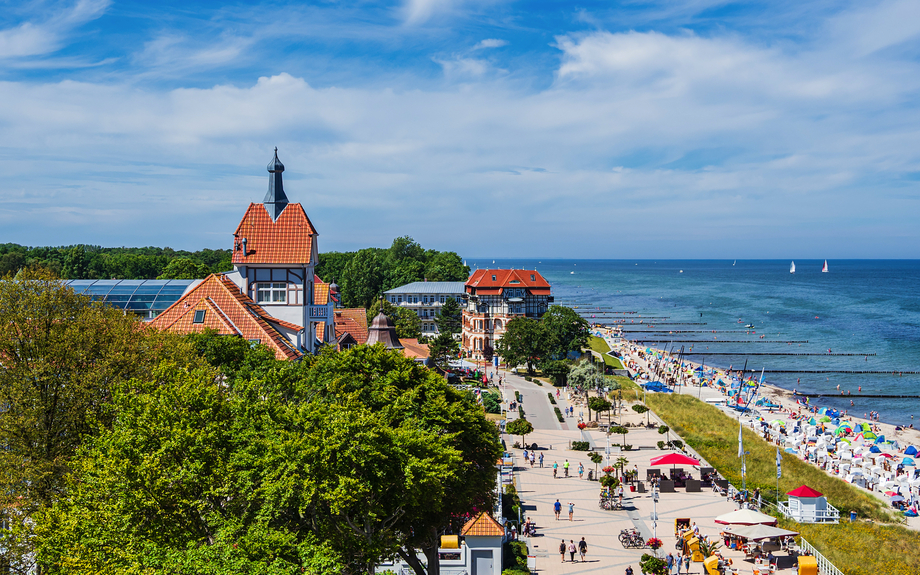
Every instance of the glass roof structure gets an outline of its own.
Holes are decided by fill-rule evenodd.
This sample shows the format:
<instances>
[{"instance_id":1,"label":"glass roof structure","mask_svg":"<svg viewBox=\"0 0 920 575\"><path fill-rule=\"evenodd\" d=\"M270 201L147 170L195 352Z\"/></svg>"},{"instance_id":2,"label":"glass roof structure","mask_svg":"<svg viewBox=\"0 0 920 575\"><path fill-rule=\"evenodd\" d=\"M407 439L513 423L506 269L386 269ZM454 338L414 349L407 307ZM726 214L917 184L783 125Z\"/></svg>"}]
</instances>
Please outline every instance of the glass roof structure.
<instances>
[{"instance_id":1,"label":"glass roof structure","mask_svg":"<svg viewBox=\"0 0 920 575\"><path fill-rule=\"evenodd\" d=\"M203 280L67 280L66 284L78 293L90 295L93 301L101 301L108 305L149 317L154 317L180 299L184 293Z\"/></svg>"}]
</instances>

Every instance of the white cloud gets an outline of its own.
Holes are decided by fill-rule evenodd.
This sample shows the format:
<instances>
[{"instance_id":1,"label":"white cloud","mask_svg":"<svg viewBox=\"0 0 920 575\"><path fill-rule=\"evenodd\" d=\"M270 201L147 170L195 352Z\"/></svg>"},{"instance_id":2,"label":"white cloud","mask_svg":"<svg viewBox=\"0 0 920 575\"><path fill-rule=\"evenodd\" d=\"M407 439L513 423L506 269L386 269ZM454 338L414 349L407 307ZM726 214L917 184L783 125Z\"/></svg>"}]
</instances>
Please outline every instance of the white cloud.
<instances>
[{"instance_id":1,"label":"white cloud","mask_svg":"<svg viewBox=\"0 0 920 575\"><path fill-rule=\"evenodd\" d=\"M475 45L473 49L489 49L502 47L508 45L508 43L506 40L498 39L484 39Z\"/></svg>"},{"instance_id":2,"label":"white cloud","mask_svg":"<svg viewBox=\"0 0 920 575\"><path fill-rule=\"evenodd\" d=\"M24 22L16 27L0 30L0 58L14 58L40 55L55 52L63 45L67 36L77 27L101 16L109 4L111 0L79 0L69 9L65 9L52 18L39 22Z\"/></svg>"},{"instance_id":3,"label":"white cloud","mask_svg":"<svg viewBox=\"0 0 920 575\"><path fill-rule=\"evenodd\" d=\"M407 0L404 6L405 16L405 22L410 25L421 24L427 21L436 13L450 8L452 4L452 0Z\"/></svg>"}]
</instances>

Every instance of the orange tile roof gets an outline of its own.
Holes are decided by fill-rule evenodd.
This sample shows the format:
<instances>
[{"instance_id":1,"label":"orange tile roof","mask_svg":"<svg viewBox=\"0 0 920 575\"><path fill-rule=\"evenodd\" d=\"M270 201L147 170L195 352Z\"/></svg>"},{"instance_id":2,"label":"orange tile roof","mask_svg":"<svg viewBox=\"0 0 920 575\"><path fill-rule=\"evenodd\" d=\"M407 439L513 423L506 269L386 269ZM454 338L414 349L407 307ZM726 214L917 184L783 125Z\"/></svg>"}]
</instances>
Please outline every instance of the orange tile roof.
<instances>
[{"instance_id":1,"label":"orange tile roof","mask_svg":"<svg viewBox=\"0 0 920 575\"><path fill-rule=\"evenodd\" d=\"M300 203L288 204L277 220L273 221L263 204L251 203L234 234L235 237L232 262L240 265L269 263L274 264L306 264L312 262L315 248L314 237L318 235ZM246 256L243 256L242 243L243 237L246 241Z\"/></svg>"},{"instance_id":2,"label":"orange tile roof","mask_svg":"<svg viewBox=\"0 0 920 575\"><path fill-rule=\"evenodd\" d=\"M314 305L327 305L329 302L329 297L330 293L329 284L320 282L314 284Z\"/></svg>"},{"instance_id":3,"label":"orange tile roof","mask_svg":"<svg viewBox=\"0 0 920 575\"><path fill-rule=\"evenodd\" d=\"M461 536L495 536L500 537L504 535L504 530L498 522L489 514L485 512L481 512L478 516L469 520L461 530Z\"/></svg>"},{"instance_id":4,"label":"orange tile roof","mask_svg":"<svg viewBox=\"0 0 920 575\"><path fill-rule=\"evenodd\" d=\"M429 346L426 344L420 344L417 339L411 338L402 338L398 341L403 345L403 354L408 358L428 359L430 355Z\"/></svg>"},{"instance_id":5,"label":"orange tile roof","mask_svg":"<svg viewBox=\"0 0 920 575\"><path fill-rule=\"evenodd\" d=\"M465 284L468 292L475 288L477 293L486 294L498 294L502 288L537 288L531 293L540 293L551 288L550 284L546 281L540 273L535 270L495 270L483 269L474 271Z\"/></svg>"},{"instance_id":6,"label":"orange tile roof","mask_svg":"<svg viewBox=\"0 0 920 575\"><path fill-rule=\"evenodd\" d=\"M339 317L350 320L351 329L346 329L356 340L360 345L367 341L368 334L367 311L363 308L344 308L335 310L335 315L337 322Z\"/></svg>"},{"instance_id":7,"label":"orange tile roof","mask_svg":"<svg viewBox=\"0 0 920 575\"><path fill-rule=\"evenodd\" d=\"M279 359L296 359L302 355L294 346L273 324L298 332L301 327L272 317L249 297L242 293L236 285L224 275L212 274L179 300L151 321L149 325L153 328L180 333L199 332L209 328L223 335L237 335L249 340L257 340L271 349ZM193 323L196 310L205 310L204 323Z\"/></svg>"}]
</instances>

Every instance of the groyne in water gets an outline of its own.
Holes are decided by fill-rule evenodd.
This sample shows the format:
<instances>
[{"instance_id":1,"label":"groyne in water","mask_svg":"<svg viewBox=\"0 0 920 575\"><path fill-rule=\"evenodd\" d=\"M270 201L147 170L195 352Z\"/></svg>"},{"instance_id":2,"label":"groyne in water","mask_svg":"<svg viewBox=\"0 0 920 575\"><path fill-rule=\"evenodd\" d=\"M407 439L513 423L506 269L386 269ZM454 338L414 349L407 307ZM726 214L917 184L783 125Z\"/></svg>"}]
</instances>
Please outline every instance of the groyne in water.
<instances>
[{"instance_id":1,"label":"groyne in water","mask_svg":"<svg viewBox=\"0 0 920 575\"><path fill-rule=\"evenodd\" d=\"M859 357L872 356L876 356L876 353L798 353L776 352L708 352L704 351L698 352L692 352L684 351L682 355L707 356L815 356L819 357L830 356L854 356ZM678 352L672 351L672 356Z\"/></svg>"}]
</instances>

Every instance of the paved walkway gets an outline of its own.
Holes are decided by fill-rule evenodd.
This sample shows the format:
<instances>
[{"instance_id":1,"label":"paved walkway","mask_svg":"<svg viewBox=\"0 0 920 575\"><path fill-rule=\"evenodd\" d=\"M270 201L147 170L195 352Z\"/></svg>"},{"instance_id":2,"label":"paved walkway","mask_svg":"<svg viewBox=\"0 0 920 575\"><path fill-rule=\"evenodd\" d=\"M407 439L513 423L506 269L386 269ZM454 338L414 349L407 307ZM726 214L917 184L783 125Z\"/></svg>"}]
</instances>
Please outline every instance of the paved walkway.
<instances>
[{"instance_id":1,"label":"paved walkway","mask_svg":"<svg viewBox=\"0 0 920 575\"><path fill-rule=\"evenodd\" d=\"M646 539L652 535L654 528L650 518L655 507L650 493L641 494L626 491L623 511L608 511L598 508L600 483L577 478L578 463L585 465L585 471L596 468L584 452L570 451L568 447L570 441L582 439L582 432L576 429L572 418L572 429L561 429L547 398L547 392L556 390L548 385L538 386L510 374L505 377L505 397L513 398L515 388L522 394L526 417L536 428L526 439L527 443L537 443L544 458L544 468L523 463L521 449L510 449L516 458L516 483L523 503L524 515L536 522L538 537L526 539L532 555L536 556L537 572L541 574L607 573L620 574L631 564L636 574L640 573L638 562L642 554L650 550L625 550L616 538L622 529L637 527ZM714 522L715 517L735 510L737 506L709 490L689 494L681 491L661 494L657 507L657 536L664 542L663 555L673 551L675 543L674 522L676 518L689 518L700 525L701 533L717 537L721 529ZM627 470L637 466L643 478L650 459L663 453L653 448L661 438L656 429L631 428L626 441L640 449L619 454L628 459ZM587 562L569 562L561 562L558 550L561 540L579 542L583 536L588 544ZM742 574L752 574L753 563L742 563L740 553L723 553L732 558ZM622 421L637 424L646 418L628 411ZM596 445L604 446L606 439L604 432L593 431L591 437ZM561 521L554 519L553 504L557 499L563 504ZM562 464L567 459L570 463L570 478L562 478ZM573 522L568 521L567 510L570 502L575 505ZM552 462L559 463L559 479L552 476ZM702 563L692 563L691 573L702 573ZM558 407L563 408L568 404L560 398ZM509 445L520 438L510 438ZM619 455L611 455L612 462Z\"/></svg>"}]
</instances>

